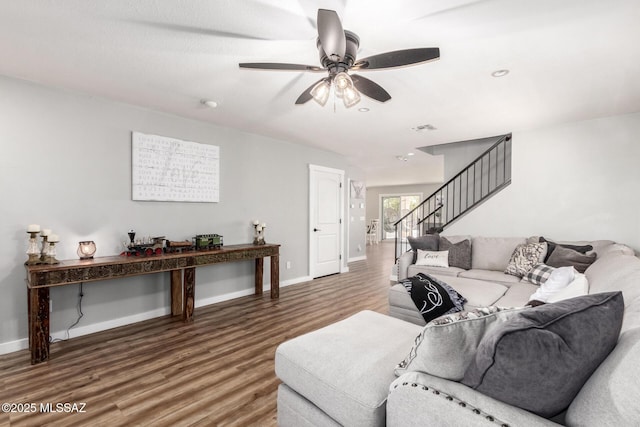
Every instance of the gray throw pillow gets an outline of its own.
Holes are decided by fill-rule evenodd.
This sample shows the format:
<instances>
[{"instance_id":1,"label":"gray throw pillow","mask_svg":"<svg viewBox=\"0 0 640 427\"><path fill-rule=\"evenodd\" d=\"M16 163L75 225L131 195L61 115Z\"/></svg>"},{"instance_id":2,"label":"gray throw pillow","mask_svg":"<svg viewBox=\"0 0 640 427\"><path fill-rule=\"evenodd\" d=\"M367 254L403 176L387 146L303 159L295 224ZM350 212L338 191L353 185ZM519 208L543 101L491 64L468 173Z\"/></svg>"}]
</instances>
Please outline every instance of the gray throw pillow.
<instances>
[{"instance_id":1,"label":"gray throw pillow","mask_svg":"<svg viewBox=\"0 0 640 427\"><path fill-rule=\"evenodd\" d=\"M421 236L416 237L408 236L407 239L414 254L412 263L415 264L418 249L426 251L439 251L439 235L435 234L426 234Z\"/></svg>"},{"instance_id":2,"label":"gray throw pillow","mask_svg":"<svg viewBox=\"0 0 640 427\"><path fill-rule=\"evenodd\" d=\"M554 416L568 407L584 384L616 345L621 327L624 309L623 295L620 291L582 296L522 310L512 319L486 335L478 347L475 357L465 372L462 383L486 395L547 418Z\"/></svg>"},{"instance_id":3,"label":"gray throw pillow","mask_svg":"<svg viewBox=\"0 0 640 427\"><path fill-rule=\"evenodd\" d=\"M596 259L596 253L584 254L574 250L560 246L556 246L556 247L548 258L546 264L553 267L558 267L573 266L578 272L583 273Z\"/></svg>"},{"instance_id":4,"label":"gray throw pillow","mask_svg":"<svg viewBox=\"0 0 640 427\"><path fill-rule=\"evenodd\" d=\"M588 252L593 250L593 245L583 245L563 244L557 243L550 240L546 239L542 235L539 239L540 243L546 242L548 246L547 253L544 260L545 264L551 254L557 246L563 247L565 248L574 250L580 253L585 254Z\"/></svg>"},{"instance_id":5,"label":"gray throw pillow","mask_svg":"<svg viewBox=\"0 0 640 427\"><path fill-rule=\"evenodd\" d=\"M398 377L407 371L418 371L459 382L463 377L466 369L474 357L478 346L482 339L487 333L515 316L519 309L491 306L480 308L466 312L461 312L439 317L427 323L420 334L416 337L414 344L406 358L396 366L395 373Z\"/></svg>"},{"instance_id":6,"label":"gray throw pillow","mask_svg":"<svg viewBox=\"0 0 640 427\"><path fill-rule=\"evenodd\" d=\"M439 251L449 251L449 266L461 268L467 270L471 269L471 241L467 239L461 241L457 243L452 243L446 238L440 236L439 243Z\"/></svg>"}]
</instances>

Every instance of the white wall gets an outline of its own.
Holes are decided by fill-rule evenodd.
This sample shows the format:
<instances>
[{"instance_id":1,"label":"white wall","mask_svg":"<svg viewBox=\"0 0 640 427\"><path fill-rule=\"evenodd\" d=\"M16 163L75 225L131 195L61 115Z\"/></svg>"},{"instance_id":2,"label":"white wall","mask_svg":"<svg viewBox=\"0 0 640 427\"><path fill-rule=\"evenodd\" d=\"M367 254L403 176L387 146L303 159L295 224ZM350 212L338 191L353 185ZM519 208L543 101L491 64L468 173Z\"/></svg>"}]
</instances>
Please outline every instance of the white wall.
<instances>
[{"instance_id":1,"label":"white wall","mask_svg":"<svg viewBox=\"0 0 640 427\"><path fill-rule=\"evenodd\" d=\"M94 240L98 248L97 256L120 254L127 230L133 228L141 235L164 235L173 240L186 239L198 233L220 233L226 244L251 242L252 236L251 222L256 219L267 223L266 241L281 244L280 283L292 283L306 279L308 274L308 163L346 170L345 179L363 179L363 174L336 154L114 102L0 77L0 148L0 290L0 353L26 347L27 309L24 262L27 245L26 224L37 223L60 235L61 241L57 248L59 259L75 259L78 240ZM221 158L220 203L137 202L131 200L131 131L155 134L219 146ZM73 335L169 312L169 280L164 274L84 284L83 317ZM196 305L253 292L253 262L240 262L200 268L196 272ZM51 332L60 333L76 320L77 285L52 288L53 311L51 319ZM346 228L355 237L344 242L364 244L364 224ZM269 278L268 261L265 265L265 281ZM291 269L285 269L286 261L291 261Z\"/></svg>"},{"instance_id":2,"label":"white wall","mask_svg":"<svg viewBox=\"0 0 640 427\"><path fill-rule=\"evenodd\" d=\"M560 240L579 240L610 239L628 244L636 250L640 250L640 125L640 113L572 123L545 129L513 133L512 158L512 184L469 214L447 228L446 234L464 234L494 236L520 236L543 235Z\"/></svg>"}]
</instances>

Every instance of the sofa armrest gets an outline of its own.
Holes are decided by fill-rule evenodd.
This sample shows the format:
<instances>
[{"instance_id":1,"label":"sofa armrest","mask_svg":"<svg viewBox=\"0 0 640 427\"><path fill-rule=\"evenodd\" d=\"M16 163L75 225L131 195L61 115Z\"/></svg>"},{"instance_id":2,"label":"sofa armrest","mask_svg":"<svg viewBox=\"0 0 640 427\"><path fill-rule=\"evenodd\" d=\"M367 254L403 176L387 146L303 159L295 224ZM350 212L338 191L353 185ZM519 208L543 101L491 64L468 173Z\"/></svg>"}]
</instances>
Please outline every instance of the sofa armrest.
<instances>
[{"instance_id":1,"label":"sofa armrest","mask_svg":"<svg viewBox=\"0 0 640 427\"><path fill-rule=\"evenodd\" d=\"M414 252L411 250L404 253L399 257L397 262L398 264L398 274L397 279L398 281L406 279L408 276L408 268L413 262Z\"/></svg>"},{"instance_id":2,"label":"sofa armrest","mask_svg":"<svg viewBox=\"0 0 640 427\"><path fill-rule=\"evenodd\" d=\"M529 427L558 426L555 422L538 416L522 409L515 407L482 394L460 383L443 379L419 372L408 372L396 379L390 386L390 393L387 400L387 426L393 427L414 425L470 427L483 426L525 426Z\"/></svg>"}]
</instances>

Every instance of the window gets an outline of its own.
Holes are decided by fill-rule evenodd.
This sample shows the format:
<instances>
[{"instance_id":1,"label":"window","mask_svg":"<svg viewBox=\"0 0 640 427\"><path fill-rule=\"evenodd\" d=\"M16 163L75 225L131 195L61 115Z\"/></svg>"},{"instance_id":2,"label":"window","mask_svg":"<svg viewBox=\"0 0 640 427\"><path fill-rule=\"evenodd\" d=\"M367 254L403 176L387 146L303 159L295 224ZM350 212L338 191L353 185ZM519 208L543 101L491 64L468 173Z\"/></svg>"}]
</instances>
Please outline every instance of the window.
<instances>
[{"instance_id":1,"label":"window","mask_svg":"<svg viewBox=\"0 0 640 427\"><path fill-rule=\"evenodd\" d=\"M422 194L407 194L405 195L381 195L381 200L382 236L382 240L395 238L395 229L394 224L405 215L421 203ZM405 239L408 235L415 236L419 235L418 225L411 227L403 227L403 234L400 238Z\"/></svg>"}]
</instances>

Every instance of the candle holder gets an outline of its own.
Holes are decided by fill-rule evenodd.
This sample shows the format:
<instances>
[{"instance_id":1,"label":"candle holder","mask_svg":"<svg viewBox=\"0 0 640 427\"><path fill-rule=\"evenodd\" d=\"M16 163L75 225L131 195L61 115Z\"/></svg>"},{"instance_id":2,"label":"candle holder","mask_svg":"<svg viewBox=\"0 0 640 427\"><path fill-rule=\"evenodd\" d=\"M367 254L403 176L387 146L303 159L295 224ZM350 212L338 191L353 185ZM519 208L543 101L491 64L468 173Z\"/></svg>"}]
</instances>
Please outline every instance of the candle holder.
<instances>
[{"instance_id":1,"label":"candle holder","mask_svg":"<svg viewBox=\"0 0 640 427\"><path fill-rule=\"evenodd\" d=\"M47 264L57 264L60 262L55 258L56 256L56 250L55 246L59 241L59 239L57 235L50 235L48 239L48 242L49 246L46 254L45 257L44 263Z\"/></svg>"},{"instance_id":2,"label":"candle holder","mask_svg":"<svg viewBox=\"0 0 640 427\"><path fill-rule=\"evenodd\" d=\"M39 260L44 263L46 255L48 251L48 236L47 234L43 234L41 233L42 240L42 244L40 252L40 256Z\"/></svg>"},{"instance_id":3,"label":"candle holder","mask_svg":"<svg viewBox=\"0 0 640 427\"><path fill-rule=\"evenodd\" d=\"M81 260L88 259L92 259L96 251L96 244L92 241L81 241L78 246L77 253Z\"/></svg>"},{"instance_id":4,"label":"candle holder","mask_svg":"<svg viewBox=\"0 0 640 427\"><path fill-rule=\"evenodd\" d=\"M37 238L39 231L27 231L28 235L30 233L29 244L27 251L28 259L26 262L26 265L35 265L40 263L40 259L41 253L38 247Z\"/></svg>"},{"instance_id":5,"label":"candle holder","mask_svg":"<svg viewBox=\"0 0 640 427\"><path fill-rule=\"evenodd\" d=\"M254 227L254 237L253 244L256 245L263 245L266 243L264 237L264 232L266 227L265 223L260 224L259 221L254 221L253 225Z\"/></svg>"}]
</instances>

